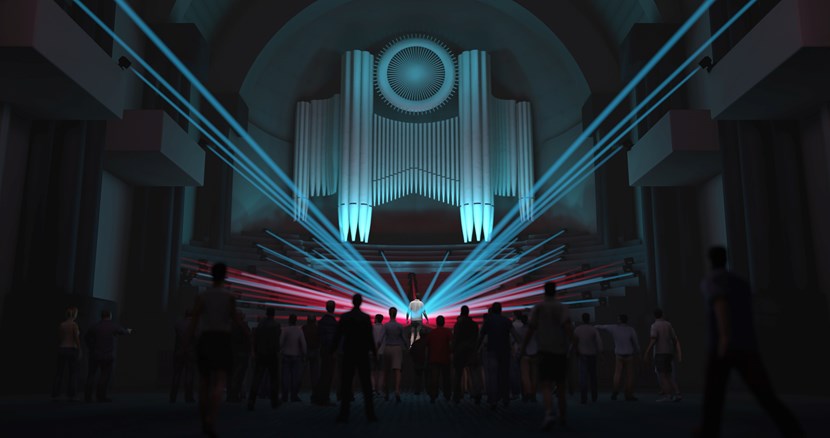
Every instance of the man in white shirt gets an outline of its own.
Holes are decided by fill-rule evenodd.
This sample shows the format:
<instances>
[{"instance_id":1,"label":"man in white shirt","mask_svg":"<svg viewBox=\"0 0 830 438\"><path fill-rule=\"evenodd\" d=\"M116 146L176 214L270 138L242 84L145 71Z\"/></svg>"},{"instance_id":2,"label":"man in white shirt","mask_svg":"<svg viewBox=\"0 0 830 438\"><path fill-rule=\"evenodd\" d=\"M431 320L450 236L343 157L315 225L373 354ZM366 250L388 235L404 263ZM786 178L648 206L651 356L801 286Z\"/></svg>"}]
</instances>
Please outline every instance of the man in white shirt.
<instances>
[{"instance_id":1,"label":"man in white shirt","mask_svg":"<svg viewBox=\"0 0 830 438\"><path fill-rule=\"evenodd\" d=\"M282 357L283 397L283 402L288 402L289 391L292 403L301 401L298 394L301 381L303 368L302 363L303 358L307 353L307 346L302 328L296 325L297 319L297 314L289 315L288 325L285 329L281 331L280 342Z\"/></svg>"},{"instance_id":2,"label":"man in white shirt","mask_svg":"<svg viewBox=\"0 0 830 438\"><path fill-rule=\"evenodd\" d=\"M409 304L408 311L406 315L406 322L411 324L410 340L409 345L412 345L416 340L420 339L420 334L422 326L422 320L428 323L428 317L424 310L424 304L417 295Z\"/></svg>"},{"instance_id":3,"label":"man in white shirt","mask_svg":"<svg viewBox=\"0 0 830 438\"><path fill-rule=\"evenodd\" d=\"M583 323L574 329L575 347L578 356L579 368L579 382L581 393L581 404L587 403L587 393L590 381L590 386L592 402L596 402L598 397L597 384L597 356L603 347L601 337L598 330L590 324L590 314L584 312L581 316Z\"/></svg>"},{"instance_id":4,"label":"man in white shirt","mask_svg":"<svg viewBox=\"0 0 830 438\"><path fill-rule=\"evenodd\" d=\"M680 401L682 398L676 383L672 378L672 361L676 358L679 364L682 359L681 351L679 341L671 324L663 318L663 311L659 308L654 311L655 320L650 329L650 340L647 348L644 353L644 361L648 361L651 358L649 354L654 347L654 363L655 369L658 374L662 395L657 401L659 402Z\"/></svg>"},{"instance_id":5,"label":"man in white shirt","mask_svg":"<svg viewBox=\"0 0 830 438\"><path fill-rule=\"evenodd\" d=\"M634 380L635 373L634 366L634 356L640 352L640 347L635 330L627 324L628 318L626 314L619 314L619 324L603 325L597 325L596 328L600 330L604 330L610 333L614 340L616 357L612 399L616 401L620 386L624 367L626 371L625 396L626 401L637 401L633 394Z\"/></svg>"}]
</instances>

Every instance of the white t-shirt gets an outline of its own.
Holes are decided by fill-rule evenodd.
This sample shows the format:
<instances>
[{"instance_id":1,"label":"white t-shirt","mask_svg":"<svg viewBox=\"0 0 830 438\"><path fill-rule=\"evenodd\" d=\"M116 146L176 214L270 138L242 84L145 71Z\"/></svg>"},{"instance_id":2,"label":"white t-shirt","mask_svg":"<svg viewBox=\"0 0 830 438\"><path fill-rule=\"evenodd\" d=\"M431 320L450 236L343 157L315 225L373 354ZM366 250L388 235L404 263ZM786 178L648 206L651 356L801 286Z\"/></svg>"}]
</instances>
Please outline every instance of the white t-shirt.
<instances>
[{"instance_id":1,"label":"white t-shirt","mask_svg":"<svg viewBox=\"0 0 830 438\"><path fill-rule=\"evenodd\" d=\"M656 339L654 350L655 354L674 354L674 349L676 336L671 323L661 318L655 321L651 326L650 333L650 337Z\"/></svg>"},{"instance_id":2,"label":"white t-shirt","mask_svg":"<svg viewBox=\"0 0 830 438\"><path fill-rule=\"evenodd\" d=\"M424 305L422 301L415 299L409 303L410 319L413 321L421 321L422 317L422 312Z\"/></svg>"},{"instance_id":3,"label":"white t-shirt","mask_svg":"<svg viewBox=\"0 0 830 438\"><path fill-rule=\"evenodd\" d=\"M578 340L577 347L579 354L584 355L597 355L603 348L601 337L598 330L593 326L589 324L581 324L574 329L574 337Z\"/></svg>"}]
</instances>

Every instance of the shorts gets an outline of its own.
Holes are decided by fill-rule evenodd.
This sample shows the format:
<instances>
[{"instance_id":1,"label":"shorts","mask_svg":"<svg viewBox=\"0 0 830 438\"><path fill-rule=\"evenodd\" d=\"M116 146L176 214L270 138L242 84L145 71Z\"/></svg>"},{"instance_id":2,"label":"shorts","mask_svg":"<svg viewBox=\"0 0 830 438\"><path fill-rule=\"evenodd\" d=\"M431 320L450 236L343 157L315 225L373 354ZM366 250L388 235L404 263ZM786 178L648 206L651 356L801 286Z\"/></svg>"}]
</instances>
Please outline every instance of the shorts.
<instances>
[{"instance_id":1,"label":"shorts","mask_svg":"<svg viewBox=\"0 0 830 438\"><path fill-rule=\"evenodd\" d=\"M564 381L567 375L567 359L565 354L561 354L539 351L537 355L538 361L538 375L540 381L551 382L559 382Z\"/></svg>"},{"instance_id":2,"label":"shorts","mask_svg":"<svg viewBox=\"0 0 830 438\"><path fill-rule=\"evenodd\" d=\"M386 360L389 361L391 369L396 370L394 369L400 370L402 365L402 358L403 354L402 347L398 345L387 345L384 347L384 351L383 355Z\"/></svg>"},{"instance_id":3,"label":"shorts","mask_svg":"<svg viewBox=\"0 0 830 438\"><path fill-rule=\"evenodd\" d=\"M672 368L673 354L655 354L654 360L655 370L660 373L672 373Z\"/></svg>"},{"instance_id":4,"label":"shorts","mask_svg":"<svg viewBox=\"0 0 830 438\"><path fill-rule=\"evenodd\" d=\"M231 372L233 365L233 353L230 333L224 332L204 332L199 337L197 343L197 354L198 366L200 373L207 373L215 371L220 371Z\"/></svg>"}]
</instances>

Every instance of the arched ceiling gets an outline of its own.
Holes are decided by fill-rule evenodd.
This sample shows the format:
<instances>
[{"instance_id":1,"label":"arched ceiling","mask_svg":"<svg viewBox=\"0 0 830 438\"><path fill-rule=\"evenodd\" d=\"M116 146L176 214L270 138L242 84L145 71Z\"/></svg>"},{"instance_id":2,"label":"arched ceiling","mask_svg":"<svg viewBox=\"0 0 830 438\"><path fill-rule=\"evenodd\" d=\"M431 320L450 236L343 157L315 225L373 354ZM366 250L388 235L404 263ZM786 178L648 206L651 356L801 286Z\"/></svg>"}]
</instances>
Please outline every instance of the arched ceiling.
<instances>
[{"instance_id":1,"label":"arched ceiling","mask_svg":"<svg viewBox=\"0 0 830 438\"><path fill-rule=\"evenodd\" d=\"M533 105L537 141L543 141L578 123L582 104L591 92L611 91L618 87L619 68L617 64L619 43L634 23L659 20L666 0L555 0L550 2L489 0L457 0L450 2L439 0L323 0L314 2L295 0L176 0L170 7L170 18L175 21L195 23L212 46L210 85L219 94L240 93L249 107L250 121L276 137L288 140L292 137L293 108L297 100L327 97L337 91L339 54L348 49L375 49L389 37L405 32L425 32L434 34L460 49L478 48L491 51L495 94L500 97L530 100Z\"/></svg>"}]
</instances>

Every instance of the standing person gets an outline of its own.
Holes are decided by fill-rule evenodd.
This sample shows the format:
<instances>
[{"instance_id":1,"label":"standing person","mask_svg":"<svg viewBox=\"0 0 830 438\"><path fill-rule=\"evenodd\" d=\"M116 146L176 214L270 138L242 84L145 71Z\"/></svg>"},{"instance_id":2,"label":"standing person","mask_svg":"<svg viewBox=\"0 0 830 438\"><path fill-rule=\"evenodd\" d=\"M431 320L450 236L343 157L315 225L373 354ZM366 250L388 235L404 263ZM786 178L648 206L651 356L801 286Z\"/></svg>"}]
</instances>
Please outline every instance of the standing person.
<instances>
[{"instance_id":1,"label":"standing person","mask_svg":"<svg viewBox=\"0 0 830 438\"><path fill-rule=\"evenodd\" d=\"M384 370L391 370L394 376L394 383L396 402L401 402L400 395L401 372L403 356L403 349L407 347L407 342L404 336L404 330L402 325L396 321L397 311L396 307L390 307L389 312L390 321L384 324L382 343L385 361ZM389 388L391 381L388 376L383 379L387 382L386 388L385 399L389 401Z\"/></svg>"},{"instance_id":2,"label":"standing person","mask_svg":"<svg viewBox=\"0 0 830 438\"><path fill-rule=\"evenodd\" d=\"M596 402L598 397L597 384L597 357L603 348L602 340L598 330L590 324L590 314L584 313L581 315L582 323L574 329L574 335L575 349L578 356L579 370L579 383L581 394L581 404L587 403L587 393L590 385L591 397L591 401Z\"/></svg>"},{"instance_id":3,"label":"standing person","mask_svg":"<svg viewBox=\"0 0 830 438\"><path fill-rule=\"evenodd\" d=\"M175 327L174 368L173 378L170 395L170 402L175 403L182 378L184 376L184 383L185 401L189 403L195 401L194 396L194 387L196 360L195 344L188 339L189 333L189 329L192 322L192 310L188 309L185 313L184 318L176 323Z\"/></svg>"},{"instance_id":4,"label":"standing person","mask_svg":"<svg viewBox=\"0 0 830 438\"><path fill-rule=\"evenodd\" d=\"M65 320L59 325L58 332L59 344L57 358L56 376L53 383L52 398L56 399L60 396L64 371L66 371L67 383L67 399L74 401L75 397L77 378L77 372L78 362L81 356L80 339L80 331L76 322L78 310L77 307L68 307L65 313Z\"/></svg>"},{"instance_id":5,"label":"standing person","mask_svg":"<svg viewBox=\"0 0 830 438\"><path fill-rule=\"evenodd\" d=\"M274 307L268 307L265 319L260 321L254 332L253 338L254 368L254 373L248 397L248 409L253 411L261 382L265 372L268 372L270 389L269 393L272 409L276 409L280 405L279 394L279 384L280 380L279 369L279 360L281 329L280 324L274 319L275 311Z\"/></svg>"},{"instance_id":6,"label":"standing person","mask_svg":"<svg viewBox=\"0 0 830 438\"><path fill-rule=\"evenodd\" d=\"M337 418L337 422L347 422L349 417L352 394L352 384L355 372L357 372L363 392L365 412L368 421L372 422L377 421L374 411L370 377L369 352L375 360L377 353L372 336L371 320L369 316L361 311L362 298L361 294L354 294L352 301L354 306L352 310L343 314L340 319L332 353L341 339L343 340L343 362L341 380L341 392L342 396L340 410Z\"/></svg>"},{"instance_id":7,"label":"standing person","mask_svg":"<svg viewBox=\"0 0 830 438\"><path fill-rule=\"evenodd\" d=\"M461 309L460 314L453 329L453 337L452 341L454 369L454 401L458 404L463 397L462 379L463 380L465 368L471 380L470 392L476 404L480 403L482 386L480 356L477 351L476 344L478 336L478 325L470 318L468 306L464 305Z\"/></svg>"},{"instance_id":8,"label":"standing person","mask_svg":"<svg viewBox=\"0 0 830 438\"><path fill-rule=\"evenodd\" d=\"M383 333L384 329L382 324L384 315L376 314L374 323L372 327L373 335L373 340L375 344L376 351L378 352L376 360L372 362L372 382L373 392L376 396L380 394L380 390L383 386L383 359L382 350Z\"/></svg>"},{"instance_id":9,"label":"standing person","mask_svg":"<svg viewBox=\"0 0 830 438\"><path fill-rule=\"evenodd\" d=\"M517 337L511 321L502 315L502 307L500 302L494 302L491 308L491 312L485 320L481 328L477 350L479 349L486 338L487 344L487 380L492 381L488 386L488 402L492 408L496 408L497 402L502 401L505 406L509 406L509 378L511 343L511 336Z\"/></svg>"},{"instance_id":10,"label":"standing person","mask_svg":"<svg viewBox=\"0 0 830 438\"><path fill-rule=\"evenodd\" d=\"M555 384L557 388L559 419L560 424L564 426L566 422L566 402L565 385L567 374L567 358L568 344L574 332L567 307L556 299L556 284L548 281L544 286L544 301L534 306L529 321L529 328L522 345L522 351L525 352L530 339L535 334L538 343L539 375L546 412L542 428L549 429L556 420L553 410L552 385Z\"/></svg>"},{"instance_id":11,"label":"standing person","mask_svg":"<svg viewBox=\"0 0 830 438\"><path fill-rule=\"evenodd\" d=\"M231 378L228 385L227 396L227 402L240 402L244 397L244 393L243 386L248 369L252 348L252 344L251 340L252 336L250 328L247 323L243 312L239 311L235 314L234 322L231 329L231 334L233 354L233 369Z\"/></svg>"},{"instance_id":12,"label":"standing person","mask_svg":"<svg viewBox=\"0 0 830 438\"><path fill-rule=\"evenodd\" d=\"M312 388L316 387L319 379L320 369L320 346L319 333L315 315L309 315L307 318L307 322L302 328L303 333L306 341L307 349L307 358L309 374L309 381Z\"/></svg>"},{"instance_id":13,"label":"standing person","mask_svg":"<svg viewBox=\"0 0 830 438\"><path fill-rule=\"evenodd\" d=\"M660 402L680 401L682 398L676 383L672 378L672 362L675 358L679 362L683 361L679 341L671 324L663 318L663 311L659 308L654 311L655 321L651 326L650 331L650 341L644 353L643 359L647 362L650 358L651 349L654 348L654 360L655 370L657 371L661 389L662 396L656 400Z\"/></svg>"},{"instance_id":14,"label":"standing person","mask_svg":"<svg viewBox=\"0 0 830 438\"><path fill-rule=\"evenodd\" d=\"M429 376L430 369L427 360L427 341L429 334L428 332L423 332L421 337L417 339L409 348L409 353L413 366L413 384L412 391L417 397L423 391L428 392Z\"/></svg>"},{"instance_id":15,"label":"standing person","mask_svg":"<svg viewBox=\"0 0 830 438\"><path fill-rule=\"evenodd\" d=\"M538 361L537 357L538 353L538 345L535 335L530 337L524 352L521 351L521 342L517 350L520 357L521 383L522 387L522 402L536 402L536 383L538 379ZM527 315L522 313L520 317L522 324L517 331L520 339L524 340L529 330L529 320Z\"/></svg>"},{"instance_id":16,"label":"standing person","mask_svg":"<svg viewBox=\"0 0 830 438\"><path fill-rule=\"evenodd\" d=\"M436 318L437 327L428 334L427 341L428 359L430 371L430 379L429 394L431 403L434 403L438 395L439 385L439 378L443 389L445 399L449 401L451 397L450 356L451 349L452 333L448 328L444 327L445 323L445 318L441 315Z\"/></svg>"},{"instance_id":17,"label":"standing person","mask_svg":"<svg viewBox=\"0 0 830 438\"><path fill-rule=\"evenodd\" d=\"M298 395L302 376L303 357L307 354L307 346L305 341L305 337L300 327L296 326L297 318L297 314L289 314L288 325L281 333L280 342L282 358L283 396L281 401L286 402L290 399L291 402L300 402L301 400Z\"/></svg>"},{"instance_id":18,"label":"standing person","mask_svg":"<svg viewBox=\"0 0 830 438\"><path fill-rule=\"evenodd\" d=\"M312 403L317 405L326 406L331 405L330 395L335 364L336 345L334 345L338 324L334 313L335 309L335 301L329 300L325 305L327 313L321 318L318 324L318 332L320 343L320 375L317 386L313 390L311 398Z\"/></svg>"},{"instance_id":19,"label":"standing person","mask_svg":"<svg viewBox=\"0 0 830 438\"><path fill-rule=\"evenodd\" d=\"M620 314L618 318L618 324L606 325L597 325L596 329L608 331L612 336L615 346L615 370L613 380L613 385L612 400L616 400L619 393L623 370L624 368L626 372L625 395L625 401L637 401L637 399L633 394L635 371L635 365L634 361L636 356L640 351L640 347L635 330L627 324L628 318L626 314Z\"/></svg>"},{"instance_id":20,"label":"standing person","mask_svg":"<svg viewBox=\"0 0 830 438\"><path fill-rule=\"evenodd\" d=\"M96 390L96 398L98 402L111 402L106 393L113 369L116 352L116 337L131 334L133 329L125 328L112 321L112 315L110 311L105 310L101 312L101 320L87 332L86 337L87 342L90 346L89 370L86 383L85 394L85 402L92 402L92 391L95 381L95 376L100 369L100 375Z\"/></svg>"},{"instance_id":21,"label":"standing person","mask_svg":"<svg viewBox=\"0 0 830 438\"><path fill-rule=\"evenodd\" d=\"M732 367L738 371L751 391L776 424L784 436L790 437L803 436L803 431L792 411L780 401L772 387L761 359L753 320L752 301L752 292L749 284L737 275L726 269L727 261L726 248L714 247L708 252L712 270L701 284L707 311L708 355L703 402L703 416L701 436L716 437L720 435L721 418L727 382Z\"/></svg>"},{"instance_id":22,"label":"standing person","mask_svg":"<svg viewBox=\"0 0 830 438\"><path fill-rule=\"evenodd\" d=\"M521 375L521 360L520 347L522 339L523 338L519 337L511 343L510 373L509 377L510 381L510 394L511 400L516 399L522 394ZM521 336L523 324L521 319L522 315L522 310L515 310L513 313L512 326L513 324L513 330Z\"/></svg>"},{"instance_id":23,"label":"standing person","mask_svg":"<svg viewBox=\"0 0 830 438\"><path fill-rule=\"evenodd\" d=\"M428 317L424 309L424 304L421 300L421 296L418 292L416 276L413 272L408 275L410 288L410 296L414 299L410 302L406 316L406 323L409 324L411 319L411 327L409 345L411 346L420 336L423 322L429 323Z\"/></svg>"},{"instance_id":24,"label":"standing person","mask_svg":"<svg viewBox=\"0 0 830 438\"><path fill-rule=\"evenodd\" d=\"M190 339L195 339L199 372L199 408L203 431L210 436L215 436L215 422L223 390L226 386L228 376L233 368L233 351L231 337L232 326L236 317L236 299L225 286L227 267L221 263L217 263L212 266L213 285L197 296L194 311Z\"/></svg>"}]
</instances>

